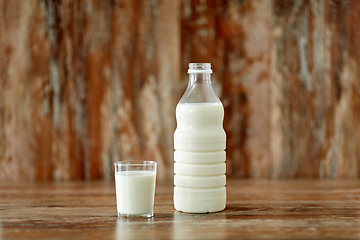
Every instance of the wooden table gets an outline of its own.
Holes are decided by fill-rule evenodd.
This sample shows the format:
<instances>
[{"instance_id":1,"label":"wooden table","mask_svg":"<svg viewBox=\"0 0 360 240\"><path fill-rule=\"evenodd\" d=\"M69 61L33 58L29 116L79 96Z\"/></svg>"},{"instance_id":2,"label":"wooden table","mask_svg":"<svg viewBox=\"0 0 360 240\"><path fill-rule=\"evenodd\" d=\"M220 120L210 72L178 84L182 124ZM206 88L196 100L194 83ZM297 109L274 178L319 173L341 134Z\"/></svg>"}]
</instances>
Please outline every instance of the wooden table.
<instances>
[{"instance_id":1,"label":"wooden table","mask_svg":"<svg viewBox=\"0 0 360 240\"><path fill-rule=\"evenodd\" d=\"M315 181L311 180L281 181L229 180L227 186L228 200L226 210L220 213L208 214L188 214L175 211L173 207L172 196L173 188L171 183L157 183L155 206L155 217L151 219L117 219L114 182L64 182L60 183L52 182L30 183L0 183L0 239L125 239L327 239L360 239L360 181Z\"/></svg>"}]
</instances>

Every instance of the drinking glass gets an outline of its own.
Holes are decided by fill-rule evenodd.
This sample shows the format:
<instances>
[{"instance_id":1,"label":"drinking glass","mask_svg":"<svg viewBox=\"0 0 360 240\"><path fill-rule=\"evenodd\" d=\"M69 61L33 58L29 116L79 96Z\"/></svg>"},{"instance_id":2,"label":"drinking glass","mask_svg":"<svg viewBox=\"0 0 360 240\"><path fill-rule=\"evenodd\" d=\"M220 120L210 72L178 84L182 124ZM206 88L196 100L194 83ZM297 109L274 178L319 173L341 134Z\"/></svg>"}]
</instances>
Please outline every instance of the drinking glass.
<instances>
[{"instance_id":1,"label":"drinking glass","mask_svg":"<svg viewBox=\"0 0 360 240\"><path fill-rule=\"evenodd\" d=\"M131 161L122 161L115 163L115 183L116 189L117 211L119 217L154 217L154 201L156 180L157 164L155 161L147 161L133 160Z\"/></svg>"}]
</instances>

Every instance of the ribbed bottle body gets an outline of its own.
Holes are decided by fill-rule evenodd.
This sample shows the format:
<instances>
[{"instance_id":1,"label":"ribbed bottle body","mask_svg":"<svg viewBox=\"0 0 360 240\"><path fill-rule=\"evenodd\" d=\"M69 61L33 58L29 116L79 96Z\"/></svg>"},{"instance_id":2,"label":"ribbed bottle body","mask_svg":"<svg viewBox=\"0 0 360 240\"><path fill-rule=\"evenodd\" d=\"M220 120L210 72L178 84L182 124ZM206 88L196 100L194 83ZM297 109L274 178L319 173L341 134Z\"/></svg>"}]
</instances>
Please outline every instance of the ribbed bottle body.
<instances>
[{"instance_id":1,"label":"ribbed bottle body","mask_svg":"<svg viewBox=\"0 0 360 240\"><path fill-rule=\"evenodd\" d=\"M213 91L210 80L210 73L207 81L197 82L196 76L190 76L188 89L179 103L176 108L176 115L177 127L174 134L174 186L174 206L176 210L184 212L195 213L199 213L216 212L224 210L226 203L226 164L225 166L226 155L225 151L226 145L226 135L223 127L224 109L222 104ZM193 94L205 94L209 96L193 96ZM191 99L206 99L198 101L185 101ZM190 96L188 99L183 97Z\"/></svg>"}]
</instances>

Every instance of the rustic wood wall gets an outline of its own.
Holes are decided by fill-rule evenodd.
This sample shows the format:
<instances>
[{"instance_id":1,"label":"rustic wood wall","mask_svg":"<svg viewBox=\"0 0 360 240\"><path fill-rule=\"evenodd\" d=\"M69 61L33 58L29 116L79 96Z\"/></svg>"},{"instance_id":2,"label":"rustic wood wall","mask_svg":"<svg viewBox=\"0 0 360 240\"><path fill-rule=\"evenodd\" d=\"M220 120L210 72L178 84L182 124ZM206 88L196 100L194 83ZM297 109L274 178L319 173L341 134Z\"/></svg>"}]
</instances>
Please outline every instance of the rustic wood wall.
<instances>
[{"instance_id":1,"label":"rustic wood wall","mask_svg":"<svg viewBox=\"0 0 360 240\"><path fill-rule=\"evenodd\" d=\"M213 69L213 84L225 107L225 129L227 133L227 177L277 178L359 178L360 171L360 0L313 0L309 1L295 0L206 0L92 0L82 1L60 0L0 0L0 180L46 180L111 179L113 173L112 162L128 159L153 159L159 162L159 178L172 178L173 146L172 137L175 127L175 107L187 84L187 63L192 62L211 62Z\"/></svg>"}]
</instances>

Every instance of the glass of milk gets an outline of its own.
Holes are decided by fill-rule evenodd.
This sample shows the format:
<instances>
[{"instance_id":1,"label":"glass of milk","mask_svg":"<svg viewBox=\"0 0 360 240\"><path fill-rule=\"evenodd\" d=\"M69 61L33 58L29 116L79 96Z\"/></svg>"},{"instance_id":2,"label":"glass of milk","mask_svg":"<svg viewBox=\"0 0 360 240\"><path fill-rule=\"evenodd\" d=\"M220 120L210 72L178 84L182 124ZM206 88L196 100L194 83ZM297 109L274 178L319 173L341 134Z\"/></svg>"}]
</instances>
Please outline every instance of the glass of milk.
<instances>
[{"instance_id":1,"label":"glass of milk","mask_svg":"<svg viewBox=\"0 0 360 240\"><path fill-rule=\"evenodd\" d=\"M157 163L153 161L141 161L135 160L133 161L122 161L115 163L115 183L116 189L117 211L119 217L154 217L154 202L157 167Z\"/></svg>"}]
</instances>

